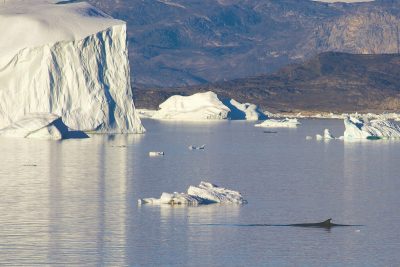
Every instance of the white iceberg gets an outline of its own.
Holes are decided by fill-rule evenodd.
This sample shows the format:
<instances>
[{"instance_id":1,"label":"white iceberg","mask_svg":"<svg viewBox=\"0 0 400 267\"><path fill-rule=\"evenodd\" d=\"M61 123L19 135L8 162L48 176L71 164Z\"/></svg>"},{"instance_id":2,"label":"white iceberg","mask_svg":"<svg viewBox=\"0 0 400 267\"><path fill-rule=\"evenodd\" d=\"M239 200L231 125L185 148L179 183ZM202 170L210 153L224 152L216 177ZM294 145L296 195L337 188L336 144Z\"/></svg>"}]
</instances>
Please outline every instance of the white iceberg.
<instances>
[{"instance_id":1,"label":"white iceberg","mask_svg":"<svg viewBox=\"0 0 400 267\"><path fill-rule=\"evenodd\" d=\"M166 154L163 152L155 151L151 151L150 153L149 151L149 156L152 157L164 156Z\"/></svg>"},{"instance_id":2,"label":"white iceberg","mask_svg":"<svg viewBox=\"0 0 400 267\"><path fill-rule=\"evenodd\" d=\"M177 204L193 205L208 204L217 203L246 204L247 202L238 191L236 191L220 187L217 186L208 182L202 182L197 186L190 186L187 191L187 193L163 193L159 199L155 198L144 198L138 200L139 205L142 204L168 204L172 205Z\"/></svg>"},{"instance_id":3,"label":"white iceberg","mask_svg":"<svg viewBox=\"0 0 400 267\"><path fill-rule=\"evenodd\" d=\"M159 106L160 110L156 111L152 118L155 119L178 120L187 120L191 121L206 120L220 120L227 119L230 109L223 104L218 98L216 94L212 92L208 92L204 93L198 93L190 96L186 96L174 95L169 98Z\"/></svg>"},{"instance_id":4,"label":"white iceberg","mask_svg":"<svg viewBox=\"0 0 400 267\"><path fill-rule=\"evenodd\" d=\"M344 139L363 139L386 138L400 138L400 126L394 123L387 120L378 119L369 121L365 119L358 118L352 117L348 117L344 119L345 126Z\"/></svg>"},{"instance_id":5,"label":"white iceberg","mask_svg":"<svg viewBox=\"0 0 400 267\"><path fill-rule=\"evenodd\" d=\"M188 195L194 196L197 198L205 199L205 203L229 203L242 204L246 204L247 202L242 196L240 192L220 187L211 183L202 181L198 186L190 186L187 191Z\"/></svg>"},{"instance_id":6,"label":"white iceberg","mask_svg":"<svg viewBox=\"0 0 400 267\"><path fill-rule=\"evenodd\" d=\"M35 2L16 0L3 2L0 7L0 27L1 31L0 46L0 129L11 129L16 122L20 127L26 117L32 114L45 114L58 116L68 128L77 131L108 133L143 133L144 129L134 107L130 83L128 55L126 43L126 22L114 19L85 2L61 4L56 4L52 1L40 0ZM23 127L32 130L33 125ZM39 128L44 125L38 123ZM54 131L54 136L59 135Z\"/></svg>"},{"instance_id":7,"label":"white iceberg","mask_svg":"<svg viewBox=\"0 0 400 267\"><path fill-rule=\"evenodd\" d=\"M263 122L259 124L256 124L255 127L275 128L292 128L296 127L301 123L295 118L292 119L286 118L285 119L279 120L272 119L268 119Z\"/></svg>"},{"instance_id":8,"label":"white iceberg","mask_svg":"<svg viewBox=\"0 0 400 267\"><path fill-rule=\"evenodd\" d=\"M227 119L238 120L242 119L253 120L257 120L266 116L262 112L258 110L257 106L248 103L242 104L232 99L221 101L214 92L208 91L210 92L198 93L188 96L173 95L160 105L160 109L155 112L151 116L152 119L172 120L179 121L193 121L216 120L223 120ZM150 114L147 110L143 115Z\"/></svg>"}]
</instances>

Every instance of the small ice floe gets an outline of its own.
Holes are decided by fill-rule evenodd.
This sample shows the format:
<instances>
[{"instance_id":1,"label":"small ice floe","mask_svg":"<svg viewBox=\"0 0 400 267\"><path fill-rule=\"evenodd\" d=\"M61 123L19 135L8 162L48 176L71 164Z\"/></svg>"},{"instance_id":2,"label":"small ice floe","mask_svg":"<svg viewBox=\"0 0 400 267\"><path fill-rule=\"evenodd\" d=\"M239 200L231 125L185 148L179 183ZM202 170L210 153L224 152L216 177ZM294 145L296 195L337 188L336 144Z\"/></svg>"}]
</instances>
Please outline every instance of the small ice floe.
<instances>
[{"instance_id":1,"label":"small ice floe","mask_svg":"<svg viewBox=\"0 0 400 267\"><path fill-rule=\"evenodd\" d=\"M159 199L155 198L147 198L139 199L138 202L139 205L146 204L160 205L160 204L181 205L197 205L202 204L203 200L187 194L185 193L180 193L176 192L172 193L164 193L166 192L162 193Z\"/></svg>"},{"instance_id":2,"label":"small ice floe","mask_svg":"<svg viewBox=\"0 0 400 267\"><path fill-rule=\"evenodd\" d=\"M306 140L312 140L314 138L311 136L306 136Z\"/></svg>"},{"instance_id":3,"label":"small ice floe","mask_svg":"<svg viewBox=\"0 0 400 267\"><path fill-rule=\"evenodd\" d=\"M242 196L240 192L224 188L210 183L202 181L198 186L191 186L188 188L187 193L163 193L159 199L155 198L147 198L139 199L138 202L139 205L144 204L153 204L158 205L163 204L176 205L197 205L218 203L241 204L246 204L247 202Z\"/></svg>"},{"instance_id":4,"label":"small ice floe","mask_svg":"<svg viewBox=\"0 0 400 267\"><path fill-rule=\"evenodd\" d=\"M277 128L290 128L297 127L300 123L296 118L292 119L287 118L280 120L270 119L266 120L263 122L259 124L256 124L255 127Z\"/></svg>"},{"instance_id":5,"label":"small ice floe","mask_svg":"<svg viewBox=\"0 0 400 267\"><path fill-rule=\"evenodd\" d=\"M201 146L190 145L189 148L188 146L189 150L204 150L206 145L205 144Z\"/></svg>"},{"instance_id":6,"label":"small ice floe","mask_svg":"<svg viewBox=\"0 0 400 267\"><path fill-rule=\"evenodd\" d=\"M317 134L316 136L316 140L330 140L337 139L331 134L329 129L325 129L324 132L324 134L323 135Z\"/></svg>"},{"instance_id":7,"label":"small ice floe","mask_svg":"<svg viewBox=\"0 0 400 267\"><path fill-rule=\"evenodd\" d=\"M325 129L324 132L324 139L327 140L331 140L336 138L331 134L329 129Z\"/></svg>"},{"instance_id":8,"label":"small ice floe","mask_svg":"<svg viewBox=\"0 0 400 267\"><path fill-rule=\"evenodd\" d=\"M164 156L166 154L163 152L151 151L153 152L149 152L149 156L152 157Z\"/></svg>"}]
</instances>

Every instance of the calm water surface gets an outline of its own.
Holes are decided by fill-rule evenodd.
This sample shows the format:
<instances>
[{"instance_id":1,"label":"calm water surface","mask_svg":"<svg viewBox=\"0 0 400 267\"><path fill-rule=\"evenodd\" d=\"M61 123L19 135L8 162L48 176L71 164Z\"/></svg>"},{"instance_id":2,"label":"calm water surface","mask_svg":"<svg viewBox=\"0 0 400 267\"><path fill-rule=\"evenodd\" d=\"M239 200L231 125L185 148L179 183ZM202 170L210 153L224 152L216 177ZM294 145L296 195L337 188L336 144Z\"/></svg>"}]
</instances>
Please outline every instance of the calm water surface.
<instances>
[{"instance_id":1,"label":"calm water surface","mask_svg":"<svg viewBox=\"0 0 400 267\"><path fill-rule=\"evenodd\" d=\"M398 266L400 262L400 163L400 142L378 141L347 143L336 140L326 142L305 140L305 135L314 135L329 127L334 135L343 134L344 127L342 121L326 120L304 120L298 129L277 129L278 133L270 134L248 122L228 122L197 124L166 123L144 120L147 134L138 136L95 136L91 139L54 142L18 139L0 139L0 266L84 265L89 266ZM243 192L249 202L248 206L212 205L200 207L137 206L137 198L157 197L163 192L185 191L189 185L197 185L202 179ZM290 227L244 227L239 224L283 224L321 221L331 217L338 223L361 224L365 226L324 229ZM190 151L187 147L192 144L207 145L205 151ZM148 151L164 151L166 156L158 158L148 158Z\"/></svg>"}]
</instances>

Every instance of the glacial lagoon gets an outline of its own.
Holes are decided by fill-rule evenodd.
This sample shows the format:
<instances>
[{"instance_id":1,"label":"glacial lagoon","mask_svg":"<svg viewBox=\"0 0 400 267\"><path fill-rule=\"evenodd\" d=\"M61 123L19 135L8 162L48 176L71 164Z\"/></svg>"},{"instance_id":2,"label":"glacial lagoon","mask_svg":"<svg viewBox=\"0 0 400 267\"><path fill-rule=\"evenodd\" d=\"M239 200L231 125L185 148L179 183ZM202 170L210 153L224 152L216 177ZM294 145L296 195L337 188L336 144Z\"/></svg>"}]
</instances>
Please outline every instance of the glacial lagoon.
<instances>
[{"instance_id":1,"label":"glacial lagoon","mask_svg":"<svg viewBox=\"0 0 400 267\"><path fill-rule=\"evenodd\" d=\"M319 134L327 127L335 137L343 134L344 126L341 120L303 120L298 128L274 129L268 130L254 127L252 122L229 121L202 123L178 123L143 120L147 133L143 135L96 135L89 139L63 141L59 142L21 139L0 138L0 266L51 266L300 266L390 266L400 262L398 250L400 246L400 164L400 141L385 140L356 142L306 140L305 136ZM174 206L138 206L137 199L145 197L159 197L162 192L184 192L189 185L196 185L203 180L240 191L249 203L245 205L208 205L196 207ZM286 224L322 221L331 217L335 223L363 225L356 227L338 227L330 229L294 227L256 227L244 226L250 224ZM148 156L149 151L165 151L165 156L152 158ZM207 144L205 150L189 150L187 146Z\"/></svg>"}]
</instances>

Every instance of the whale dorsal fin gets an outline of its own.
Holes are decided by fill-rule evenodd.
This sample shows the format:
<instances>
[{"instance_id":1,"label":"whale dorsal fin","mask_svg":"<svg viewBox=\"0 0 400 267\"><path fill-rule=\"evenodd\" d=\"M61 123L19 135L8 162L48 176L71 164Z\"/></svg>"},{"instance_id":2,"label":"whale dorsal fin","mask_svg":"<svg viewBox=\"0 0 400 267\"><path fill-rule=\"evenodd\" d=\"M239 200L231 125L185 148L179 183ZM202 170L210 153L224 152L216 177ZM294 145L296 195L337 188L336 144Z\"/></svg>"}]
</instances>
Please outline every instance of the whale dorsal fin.
<instances>
[{"instance_id":1,"label":"whale dorsal fin","mask_svg":"<svg viewBox=\"0 0 400 267\"><path fill-rule=\"evenodd\" d=\"M322 222L322 224L326 225L330 225L331 224L331 220L333 219L330 218L328 219L327 220Z\"/></svg>"}]
</instances>

